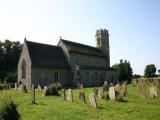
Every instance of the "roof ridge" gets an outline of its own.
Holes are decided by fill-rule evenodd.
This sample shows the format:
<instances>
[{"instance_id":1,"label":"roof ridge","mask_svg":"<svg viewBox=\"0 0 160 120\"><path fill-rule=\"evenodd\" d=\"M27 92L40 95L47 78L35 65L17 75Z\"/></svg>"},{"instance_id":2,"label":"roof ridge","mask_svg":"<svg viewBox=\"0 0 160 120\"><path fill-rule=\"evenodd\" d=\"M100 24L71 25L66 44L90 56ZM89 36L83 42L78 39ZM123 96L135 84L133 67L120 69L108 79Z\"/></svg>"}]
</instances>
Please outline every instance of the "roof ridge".
<instances>
[{"instance_id":1,"label":"roof ridge","mask_svg":"<svg viewBox=\"0 0 160 120\"><path fill-rule=\"evenodd\" d=\"M63 39L60 40L68 42L81 45L95 49L97 49L102 50L98 48L97 47L91 46L81 43L71 41Z\"/></svg>"},{"instance_id":2,"label":"roof ridge","mask_svg":"<svg viewBox=\"0 0 160 120\"><path fill-rule=\"evenodd\" d=\"M48 44L37 42L26 40L26 42L29 42L35 44L45 45L49 46L58 47L55 45Z\"/></svg>"}]
</instances>

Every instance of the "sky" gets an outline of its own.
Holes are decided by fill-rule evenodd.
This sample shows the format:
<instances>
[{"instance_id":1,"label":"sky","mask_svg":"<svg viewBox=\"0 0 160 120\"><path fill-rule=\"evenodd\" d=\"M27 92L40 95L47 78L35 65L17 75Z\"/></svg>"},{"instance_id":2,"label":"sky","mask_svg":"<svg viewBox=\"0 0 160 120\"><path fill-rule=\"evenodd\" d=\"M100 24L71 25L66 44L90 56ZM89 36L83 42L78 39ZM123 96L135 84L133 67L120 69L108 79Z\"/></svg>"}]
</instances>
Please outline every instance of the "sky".
<instances>
[{"instance_id":1,"label":"sky","mask_svg":"<svg viewBox=\"0 0 160 120\"><path fill-rule=\"evenodd\" d=\"M97 29L108 29L110 36L110 56L111 66L116 63L118 63L120 59L127 59L130 63L134 74L139 74L143 75L145 66L148 64L155 64L158 70L160 67L160 53L159 55L160 47L160 0L0 0L0 40L5 41L3 40L8 39L14 41L19 40L22 44L26 36L27 40L49 44L56 45L61 37L65 39L80 43L85 44L92 46L96 46L95 37L95 33Z\"/></svg>"}]
</instances>

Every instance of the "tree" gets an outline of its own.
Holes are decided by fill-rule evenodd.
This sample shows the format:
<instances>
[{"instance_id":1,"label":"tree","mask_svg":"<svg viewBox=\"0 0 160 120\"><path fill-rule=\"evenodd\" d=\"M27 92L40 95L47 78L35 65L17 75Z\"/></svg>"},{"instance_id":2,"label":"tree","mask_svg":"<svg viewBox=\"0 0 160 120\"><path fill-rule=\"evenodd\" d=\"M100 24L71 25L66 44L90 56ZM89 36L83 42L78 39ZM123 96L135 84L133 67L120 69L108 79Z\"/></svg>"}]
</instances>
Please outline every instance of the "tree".
<instances>
[{"instance_id":1,"label":"tree","mask_svg":"<svg viewBox=\"0 0 160 120\"><path fill-rule=\"evenodd\" d=\"M148 64L150 65L146 65L144 72L144 76L148 78L151 77L155 77L156 75L156 68L154 64Z\"/></svg>"},{"instance_id":2,"label":"tree","mask_svg":"<svg viewBox=\"0 0 160 120\"><path fill-rule=\"evenodd\" d=\"M119 77L119 82L126 81L130 83L131 82L132 72L133 74L131 66L129 61L125 60L122 60L121 58L120 63L117 64L117 62L115 65L111 66L116 69L118 73Z\"/></svg>"},{"instance_id":3,"label":"tree","mask_svg":"<svg viewBox=\"0 0 160 120\"><path fill-rule=\"evenodd\" d=\"M13 41L13 42L9 40L6 40L3 42L0 41L0 81L3 82L5 78L8 81L6 82L15 82L15 79L17 75L16 73L17 67L18 62L21 50L21 45L19 41ZM14 81L13 80L14 78Z\"/></svg>"}]
</instances>

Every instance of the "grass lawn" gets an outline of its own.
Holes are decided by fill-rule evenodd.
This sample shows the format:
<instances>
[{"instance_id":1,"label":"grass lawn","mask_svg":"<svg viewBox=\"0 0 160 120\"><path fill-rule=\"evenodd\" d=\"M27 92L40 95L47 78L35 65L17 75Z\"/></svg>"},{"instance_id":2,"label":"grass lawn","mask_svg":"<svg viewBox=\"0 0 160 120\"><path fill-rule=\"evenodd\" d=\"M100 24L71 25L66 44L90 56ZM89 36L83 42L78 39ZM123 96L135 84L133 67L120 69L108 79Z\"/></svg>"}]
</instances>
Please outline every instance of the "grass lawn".
<instances>
[{"instance_id":1,"label":"grass lawn","mask_svg":"<svg viewBox=\"0 0 160 120\"><path fill-rule=\"evenodd\" d=\"M78 90L75 89L73 90L74 102L70 103L65 101L60 101L60 97L56 96L42 97L41 93L40 92L36 92L36 100L37 104L31 104L31 93L24 93L14 90L7 90L7 94L8 92L12 97L12 98L17 105L22 120L160 120L160 93L158 93L158 98L150 98L149 93L149 88L147 88L147 96L146 98L142 98L138 96L138 87L134 87L130 84L128 87L128 92L126 97L124 97L125 102L123 102L111 101L102 99L97 101L98 105L98 107L96 108L92 108L89 103L89 100L88 95L92 90L92 88L85 88L84 91L86 95L86 104L82 103L79 101ZM0 95L2 95L2 92L6 92L4 91L0 91Z\"/></svg>"}]
</instances>

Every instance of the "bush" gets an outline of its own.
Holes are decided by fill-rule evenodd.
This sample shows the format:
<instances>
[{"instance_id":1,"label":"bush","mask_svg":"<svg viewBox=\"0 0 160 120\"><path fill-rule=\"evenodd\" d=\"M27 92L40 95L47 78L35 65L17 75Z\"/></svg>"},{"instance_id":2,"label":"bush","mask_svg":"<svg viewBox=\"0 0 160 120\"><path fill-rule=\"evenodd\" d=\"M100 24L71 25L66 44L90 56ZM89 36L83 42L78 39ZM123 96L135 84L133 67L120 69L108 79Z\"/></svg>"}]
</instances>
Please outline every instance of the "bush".
<instances>
[{"instance_id":1,"label":"bush","mask_svg":"<svg viewBox=\"0 0 160 120\"><path fill-rule=\"evenodd\" d=\"M16 106L9 95L5 94L0 98L0 120L19 120L20 119L20 115L16 109Z\"/></svg>"},{"instance_id":2,"label":"bush","mask_svg":"<svg viewBox=\"0 0 160 120\"><path fill-rule=\"evenodd\" d=\"M48 86L47 87L46 91L45 92L45 96L50 95L59 95L58 90L59 92L62 88L62 87L61 83L57 82L58 83L54 83Z\"/></svg>"}]
</instances>

